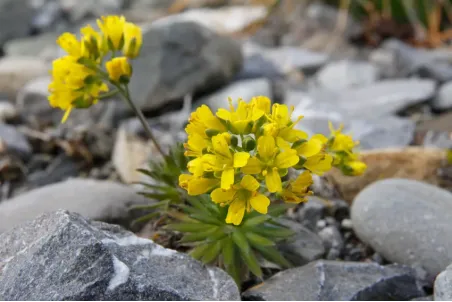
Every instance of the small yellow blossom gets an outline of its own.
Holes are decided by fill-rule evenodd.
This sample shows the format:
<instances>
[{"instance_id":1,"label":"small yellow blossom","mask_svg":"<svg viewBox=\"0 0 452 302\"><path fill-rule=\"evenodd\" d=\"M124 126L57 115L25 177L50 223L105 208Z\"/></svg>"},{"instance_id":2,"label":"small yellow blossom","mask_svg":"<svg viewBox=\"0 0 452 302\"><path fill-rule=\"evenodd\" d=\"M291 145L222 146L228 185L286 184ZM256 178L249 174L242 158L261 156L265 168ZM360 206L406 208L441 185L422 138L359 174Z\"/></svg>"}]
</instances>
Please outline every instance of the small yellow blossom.
<instances>
[{"instance_id":1,"label":"small yellow blossom","mask_svg":"<svg viewBox=\"0 0 452 302\"><path fill-rule=\"evenodd\" d=\"M210 178L198 177L188 174L181 174L179 177L179 185L186 190L187 190L188 194L194 196L198 195L203 194L211 190L219 184L219 180Z\"/></svg>"},{"instance_id":2,"label":"small yellow blossom","mask_svg":"<svg viewBox=\"0 0 452 302\"><path fill-rule=\"evenodd\" d=\"M257 105L257 100L253 103L247 103L240 99L238 102L237 111L232 104L232 100L230 98L229 101L230 111L222 108L217 111L216 115L220 118L231 123L232 128L239 134L247 134L251 132L253 128L255 122L264 115L264 111L260 109Z\"/></svg>"},{"instance_id":3,"label":"small yellow blossom","mask_svg":"<svg viewBox=\"0 0 452 302\"><path fill-rule=\"evenodd\" d=\"M333 158L330 154L320 153L319 154L309 157L303 165L306 169L310 170L313 173L321 176L332 168Z\"/></svg>"},{"instance_id":4,"label":"small yellow blossom","mask_svg":"<svg viewBox=\"0 0 452 302\"><path fill-rule=\"evenodd\" d=\"M347 163L347 165L352 171L351 175L358 176L363 174L367 168L367 166L364 162L360 161L351 161Z\"/></svg>"},{"instance_id":5,"label":"small yellow blossom","mask_svg":"<svg viewBox=\"0 0 452 302\"><path fill-rule=\"evenodd\" d=\"M283 191L281 195L285 202L294 203L307 202L307 196L313 195L313 191L309 191L309 187L313 184L312 176L308 171L304 171L298 176L296 180L290 182L287 186Z\"/></svg>"},{"instance_id":6,"label":"small yellow blossom","mask_svg":"<svg viewBox=\"0 0 452 302\"><path fill-rule=\"evenodd\" d=\"M106 63L106 68L108 72L110 80L114 82L125 82L127 83L131 75L132 70L130 65L126 57L116 57L118 58L114 58Z\"/></svg>"},{"instance_id":7,"label":"small yellow blossom","mask_svg":"<svg viewBox=\"0 0 452 302\"><path fill-rule=\"evenodd\" d=\"M235 185L228 190L220 188L215 189L211 194L212 201L224 205L229 204L228 213L226 219L226 223L231 223L235 225L239 225L242 222L245 211L250 212L251 208L262 214L266 214L271 201L264 195L258 192L260 185L258 181L253 177L249 175L245 175L241 180L239 184Z\"/></svg>"},{"instance_id":8,"label":"small yellow blossom","mask_svg":"<svg viewBox=\"0 0 452 302\"><path fill-rule=\"evenodd\" d=\"M82 37L82 41L81 45L82 49L82 56L91 58L95 60L100 58L107 52L106 45L104 42L100 33L93 29L90 24L81 29Z\"/></svg>"},{"instance_id":9,"label":"small yellow blossom","mask_svg":"<svg viewBox=\"0 0 452 302\"><path fill-rule=\"evenodd\" d=\"M141 28L138 26L132 23L126 22L124 28L124 39L123 54L128 57L131 58L136 58L139 54L142 44L142 37Z\"/></svg>"},{"instance_id":10,"label":"small yellow blossom","mask_svg":"<svg viewBox=\"0 0 452 302\"><path fill-rule=\"evenodd\" d=\"M82 55L82 47L80 42L74 34L68 33L66 32L57 38L57 43L62 49L68 53L68 55L78 58Z\"/></svg>"},{"instance_id":11,"label":"small yellow blossom","mask_svg":"<svg viewBox=\"0 0 452 302\"><path fill-rule=\"evenodd\" d=\"M358 142L354 142L351 136L349 135L342 134L343 126L342 124L338 129L334 129L334 128L331 122L329 122L329 126L331 133L332 138L333 136L333 142L331 146L330 147L331 150L336 152L340 151L349 152L358 144Z\"/></svg>"},{"instance_id":12,"label":"small yellow blossom","mask_svg":"<svg viewBox=\"0 0 452 302\"><path fill-rule=\"evenodd\" d=\"M123 47L124 41L124 28L126 21L124 16L102 16L101 20L97 20L97 23L104 36L108 46L112 50L119 50Z\"/></svg>"},{"instance_id":13,"label":"small yellow blossom","mask_svg":"<svg viewBox=\"0 0 452 302\"><path fill-rule=\"evenodd\" d=\"M189 119L189 123L185 129L186 133L190 135L195 133L206 139L210 139L206 132L207 130L216 132L221 133L227 130L225 125L214 115L208 106L202 104L196 111L191 113L191 115Z\"/></svg>"}]
</instances>

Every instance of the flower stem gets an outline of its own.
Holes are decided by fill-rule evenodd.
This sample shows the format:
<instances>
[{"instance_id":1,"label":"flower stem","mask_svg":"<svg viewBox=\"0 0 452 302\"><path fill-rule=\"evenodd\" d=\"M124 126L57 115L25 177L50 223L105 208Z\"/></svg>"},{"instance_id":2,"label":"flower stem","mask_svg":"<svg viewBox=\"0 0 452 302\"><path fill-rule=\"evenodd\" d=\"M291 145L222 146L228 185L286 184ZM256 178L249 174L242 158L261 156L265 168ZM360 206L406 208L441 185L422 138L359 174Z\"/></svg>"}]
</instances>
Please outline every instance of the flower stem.
<instances>
[{"instance_id":1,"label":"flower stem","mask_svg":"<svg viewBox=\"0 0 452 302\"><path fill-rule=\"evenodd\" d=\"M161 154L163 158L165 157L165 153L153 134L151 129L144 116L142 112L135 104L131 99L130 96L128 85L125 85L125 89L118 85L114 85L116 86L123 97L135 113L139 119L144 128L144 129L149 137L152 141L160 154Z\"/></svg>"}]
</instances>

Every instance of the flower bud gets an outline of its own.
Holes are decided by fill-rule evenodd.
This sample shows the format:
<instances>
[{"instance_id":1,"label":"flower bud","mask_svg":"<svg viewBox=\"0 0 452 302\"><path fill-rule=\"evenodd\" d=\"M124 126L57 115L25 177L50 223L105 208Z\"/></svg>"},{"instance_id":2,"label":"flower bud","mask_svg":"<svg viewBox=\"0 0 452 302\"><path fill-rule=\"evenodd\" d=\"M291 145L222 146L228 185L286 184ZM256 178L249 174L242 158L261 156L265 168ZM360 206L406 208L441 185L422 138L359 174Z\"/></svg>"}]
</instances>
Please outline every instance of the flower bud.
<instances>
[{"instance_id":1,"label":"flower bud","mask_svg":"<svg viewBox=\"0 0 452 302\"><path fill-rule=\"evenodd\" d=\"M127 22L124 27L124 41L123 52L125 56L132 59L138 56L139 54L142 43L142 35L140 27L139 27L132 23Z\"/></svg>"},{"instance_id":2,"label":"flower bud","mask_svg":"<svg viewBox=\"0 0 452 302\"><path fill-rule=\"evenodd\" d=\"M215 129L207 129L206 128L205 133L209 138L211 138L219 134L221 132Z\"/></svg>"},{"instance_id":3,"label":"flower bud","mask_svg":"<svg viewBox=\"0 0 452 302\"><path fill-rule=\"evenodd\" d=\"M246 151L248 152L254 150L256 146L256 142L253 138L249 137L245 137L242 143L242 148Z\"/></svg>"},{"instance_id":4,"label":"flower bud","mask_svg":"<svg viewBox=\"0 0 452 302\"><path fill-rule=\"evenodd\" d=\"M108 72L109 76L112 81L117 82L123 83L130 78L132 71L131 67L126 57L116 57L118 58L114 58L106 63L106 68Z\"/></svg>"},{"instance_id":5,"label":"flower bud","mask_svg":"<svg viewBox=\"0 0 452 302\"><path fill-rule=\"evenodd\" d=\"M238 146L238 140L237 136L231 136L231 146L235 148Z\"/></svg>"}]
</instances>

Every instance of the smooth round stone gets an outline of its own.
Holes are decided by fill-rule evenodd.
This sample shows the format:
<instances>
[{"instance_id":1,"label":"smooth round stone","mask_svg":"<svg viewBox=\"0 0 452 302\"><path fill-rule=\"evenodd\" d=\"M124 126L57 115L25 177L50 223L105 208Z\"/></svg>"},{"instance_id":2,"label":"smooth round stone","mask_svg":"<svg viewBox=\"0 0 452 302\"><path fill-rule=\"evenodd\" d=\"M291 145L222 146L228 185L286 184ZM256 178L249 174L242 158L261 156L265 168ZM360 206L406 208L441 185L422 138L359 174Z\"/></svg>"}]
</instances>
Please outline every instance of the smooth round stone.
<instances>
[{"instance_id":1,"label":"smooth round stone","mask_svg":"<svg viewBox=\"0 0 452 302\"><path fill-rule=\"evenodd\" d=\"M393 262L421 267L427 271L431 277L435 276L447 267L452 261L452 194L435 186L418 181L403 179L386 179L371 184L358 194L354 200L351 210L351 216L354 229L359 238L368 244L385 258Z\"/></svg>"}]
</instances>

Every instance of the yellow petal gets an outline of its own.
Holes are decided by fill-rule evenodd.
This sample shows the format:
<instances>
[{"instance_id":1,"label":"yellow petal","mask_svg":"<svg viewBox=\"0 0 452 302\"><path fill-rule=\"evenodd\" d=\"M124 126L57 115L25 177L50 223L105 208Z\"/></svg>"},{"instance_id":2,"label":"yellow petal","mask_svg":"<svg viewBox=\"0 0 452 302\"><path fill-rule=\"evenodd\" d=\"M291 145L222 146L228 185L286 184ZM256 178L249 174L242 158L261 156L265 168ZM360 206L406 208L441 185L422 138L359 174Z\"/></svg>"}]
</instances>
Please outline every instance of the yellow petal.
<instances>
[{"instance_id":1,"label":"yellow petal","mask_svg":"<svg viewBox=\"0 0 452 302\"><path fill-rule=\"evenodd\" d=\"M317 154L322 151L323 146L323 142L320 140L313 138L312 138L308 141L303 143L298 147L296 149L299 155L307 158L313 156Z\"/></svg>"},{"instance_id":2,"label":"yellow petal","mask_svg":"<svg viewBox=\"0 0 452 302\"><path fill-rule=\"evenodd\" d=\"M246 152L236 152L238 153L234 153L234 164L233 164L235 168L238 168L246 166L247 163L249 158L250 158L250 154Z\"/></svg>"},{"instance_id":3,"label":"yellow petal","mask_svg":"<svg viewBox=\"0 0 452 302\"><path fill-rule=\"evenodd\" d=\"M367 165L363 162L359 161L353 161L346 164L353 170L352 174L356 176L362 175L365 171L367 169Z\"/></svg>"},{"instance_id":4,"label":"yellow petal","mask_svg":"<svg viewBox=\"0 0 452 302\"><path fill-rule=\"evenodd\" d=\"M231 112L228 111L228 110L221 108L216 112L216 116L224 120L229 121L231 118Z\"/></svg>"},{"instance_id":5,"label":"yellow petal","mask_svg":"<svg viewBox=\"0 0 452 302\"><path fill-rule=\"evenodd\" d=\"M218 189L213 190L210 196L211 196L212 201L216 203L222 203L227 202L232 200L236 192L236 190L232 189L228 190L224 190L220 188L216 188Z\"/></svg>"},{"instance_id":6,"label":"yellow petal","mask_svg":"<svg viewBox=\"0 0 452 302\"><path fill-rule=\"evenodd\" d=\"M257 96L252 98L251 103L255 105L256 108L260 110L265 114L269 114L270 112L271 105L271 101L268 97L264 96Z\"/></svg>"},{"instance_id":7,"label":"yellow petal","mask_svg":"<svg viewBox=\"0 0 452 302\"><path fill-rule=\"evenodd\" d=\"M226 190L230 189L234 182L234 168L227 168L222 172L221 181L221 188Z\"/></svg>"},{"instance_id":8,"label":"yellow petal","mask_svg":"<svg viewBox=\"0 0 452 302\"><path fill-rule=\"evenodd\" d=\"M212 138L212 145L215 152L216 153L228 158L232 159L232 155L228 145L227 136L223 135L224 134L220 134L213 137Z\"/></svg>"},{"instance_id":9,"label":"yellow petal","mask_svg":"<svg viewBox=\"0 0 452 302\"><path fill-rule=\"evenodd\" d=\"M290 150L284 151L282 152L277 155L274 163L277 168L282 169L291 167L297 164L299 160L299 158L297 154L297 151L293 149L288 149Z\"/></svg>"},{"instance_id":10,"label":"yellow petal","mask_svg":"<svg viewBox=\"0 0 452 302\"><path fill-rule=\"evenodd\" d=\"M267 214L268 208L268 207L270 204L270 200L265 195L261 194L257 194L257 195L253 197L250 199L250 203L253 209L262 214Z\"/></svg>"},{"instance_id":11,"label":"yellow petal","mask_svg":"<svg viewBox=\"0 0 452 302\"><path fill-rule=\"evenodd\" d=\"M284 139L289 142L294 142L301 139L307 139L308 135L306 132L299 130L290 128L290 127L283 128L285 129L280 130L279 135Z\"/></svg>"},{"instance_id":12,"label":"yellow petal","mask_svg":"<svg viewBox=\"0 0 452 302\"><path fill-rule=\"evenodd\" d=\"M314 139L319 140L323 143L325 144L326 142L327 144L328 138L321 134L316 134L312 136L311 139Z\"/></svg>"},{"instance_id":13,"label":"yellow petal","mask_svg":"<svg viewBox=\"0 0 452 302\"><path fill-rule=\"evenodd\" d=\"M187 167L188 171L195 175L196 176L201 176L204 172L204 163L202 158L198 158L194 159L189 162L188 161Z\"/></svg>"},{"instance_id":14,"label":"yellow petal","mask_svg":"<svg viewBox=\"0 0 452 302\"><path fill-rule=\"evenodd\" d=\"M267 170L267 175L266 173L265 179L268 191L272 193L279 192L282 190L282 184L280 176L276 167L272 169Z\"/></svg>"},{"instance_id":15,"label":"yellow petal","mask_svg":"<svg viewBox=\"0 0 452 302\"><path fill-rule=\"evenodd\" d=\"M275 104L273 104L272 111L272 120L281 126L285 126L289 123L290 119L289 112L287 105Z\"/></svg>"},{"instance_id":16,"label":"yellow petal","mask_svg":"<svg viewBox=\"0 0 452 302\"><path fill-rule=\"evenodd\" d=\"M245 211L246 205L246 201L242 200L236 199L231 204L228 209L228 213L226 219L226 223L231 223L235 225L240 225L241 221L242 222Z\"/></svg>"},{"instance_id":17,"label":"yellow petal","mask_svg":"<svg viewBox=\"0 0 452 302\"><path fill-rule=\"evenodd\" d=\"M262 170L262 165L260 161L260 160L255 157L250 157L252 158L249 158L247 163L246 166L242 167L241 171L246 174L259 174Z\"/></svg>"},{"instance_id":18,"label":"yellow petal","mask_svg":"<svg viewBox=\"0 0 452 302\"><path fill-rule=\"evenodd\" d=\"M279 148L283 150L287 150L291 148L291 144L285 140L281 137L278 136L276 139L276 143Z\"/></svg>"},{"instance_id":19,"label":"yellow petal","mask_svg":"<svg viewBox=\"0 0 452 302\"><path fill-rule=\"evenodd\" d=\"M209 191L219 184L219 180L215 179L203 178L196 178L196 177L189 181L188 182L188 194L193 196L203 194Z\"/></svg>"},{"instance_id":20,"label":"yellow petal","mask_svg":"<svg viewBox=\"0 0 452 302\"><path fill-rule=\"evenodd\" d=\"M306 170L298 176L296 180L291 183L291 187L293 192L300 193L304 193L313 182L311 173L310 172Z\"/></svg>"},{"instance_id":21,"label":"yellow petal","mask_svg":"<svg viewBox=\"0 0 452 302\"><path fill-rule=\"evenodd\" d=\"M247 190L253 192L258 190L260 186L259 182L253 177L249 175L245 175L242 179L240 183L241 186Z\"/></svg>"},{"instance_id":22,"label":"yellow petal","mask_svg":"<svg viewBox=\"0 0 452 302\"><path fill-rule=\"evenodd\" d=\"M274 137L272 136L264 135L266 136L261 136L258 140L258 144L257 149L260 156L264 161L266 161L272 158L275 154L276 150L276 146Z\"/></svg>"},{"instance_id":23,"label":"yellow petal","mask_svg":"<svg viewBox=\"0 0 452 302\"><path fill-rule=\"evenodd\" d=\"M306 162L304 163L304 167L311 171L313 173L321 176L323 174L331 169L333 160L332 156L328 154L319 154L312 157L308 158Z\"/></svg>"},{"instance_id":24,"label":"yellow petal","mask_svg":"<svg viewBox=\"0 0 452 302\"><path fill-rule=\"evenodd\" d=\"M234 128L238 133L245 134L249 124L252 121L248 120L239 120L234 122L233 121L232 125ZM249 133L249 130L248 131Z\"/></svg>"}]
</instances>

